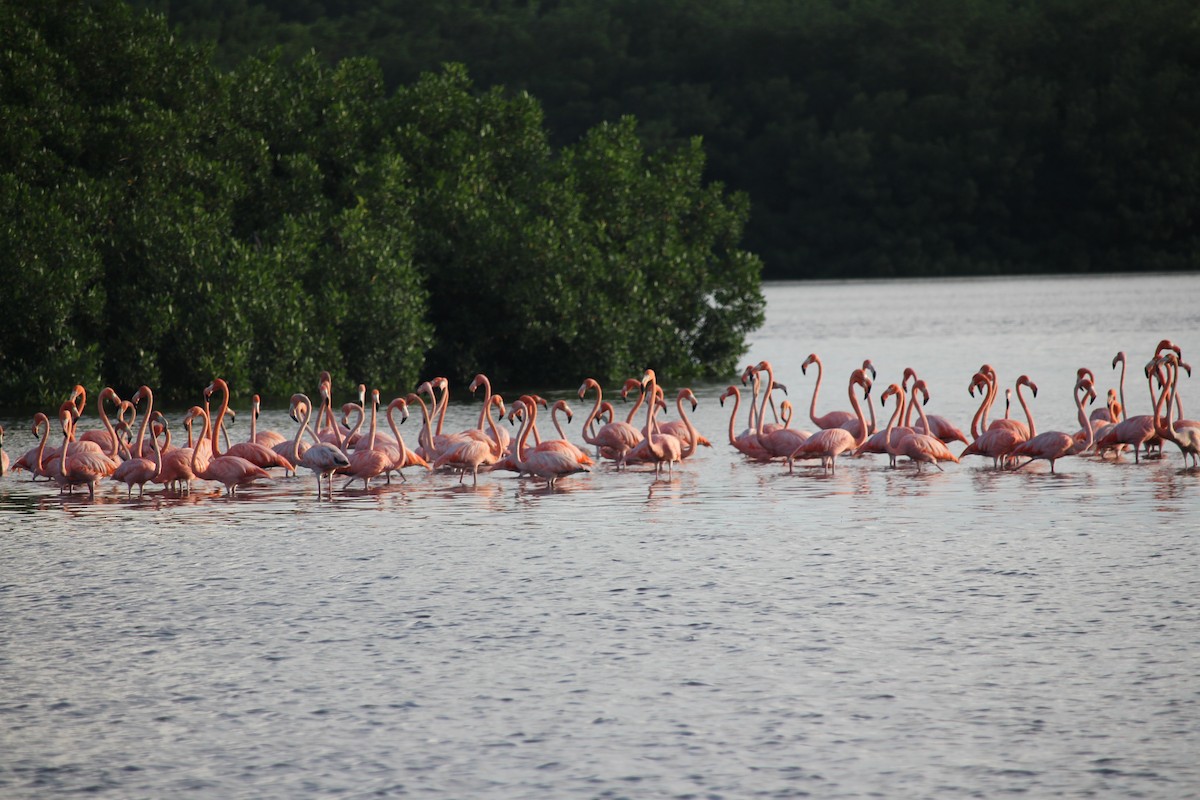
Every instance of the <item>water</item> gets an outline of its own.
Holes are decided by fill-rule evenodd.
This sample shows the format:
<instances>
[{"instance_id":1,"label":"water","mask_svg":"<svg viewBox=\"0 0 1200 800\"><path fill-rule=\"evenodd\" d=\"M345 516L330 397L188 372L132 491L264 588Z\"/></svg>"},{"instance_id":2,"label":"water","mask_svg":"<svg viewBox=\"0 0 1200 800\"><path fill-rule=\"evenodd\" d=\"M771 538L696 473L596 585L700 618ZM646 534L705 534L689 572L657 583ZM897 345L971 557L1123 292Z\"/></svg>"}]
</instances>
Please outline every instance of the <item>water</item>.
<instances>
[{"instance_id":1,"label":"water","mask_svg":"<svg viewBox=\"0 0 1200 800\"><path fill-rule=\"evenodd\" d=\"M1200 797L1198 686L1200 663L1200 550L1195 533L1200 481L1169 444L1166 458L1142 463L1070 459L1017 474L992 472L981 459L925 474L887 468L882 457L842 461L835 475L744 462L724 440L729 414L715 400L729 381L698 386L697 426L715 442L665 480L606 469L563 480L557 493L509 476L484 475L475 488L438 474L316 501L312 478L278 480L227 500L210 485L183 500L152 490L143 501L107 486L93 503L10 474L0 484L0 797L25 798L86 794L108 797L825 797ZM970 373L990 360L1006 385L1026 371L1042 389L1033 406L1040 428L1076 429L1070 394L1076 366L1091 366L1102 389L1117 385L1110 359L1123 348L1136 372L1165 335L1194 352L1200 276L769 285L767 322L744 361L771 360L797 405L806 407L814 378L798 369L810 350L827 366L818 412L847 407L845 376L865 357L873 358L881 387L912 365L931 385L930 411L970 426ZM448 430L470 427L479 408L455 387ZM9 455L29 447L28 420L7 419ZM1125 391L1133 413L1148 412L1147 390L1131 374ZM291 431L285 413L265 413L268 427Z\"/></svg>"}]
</instances>

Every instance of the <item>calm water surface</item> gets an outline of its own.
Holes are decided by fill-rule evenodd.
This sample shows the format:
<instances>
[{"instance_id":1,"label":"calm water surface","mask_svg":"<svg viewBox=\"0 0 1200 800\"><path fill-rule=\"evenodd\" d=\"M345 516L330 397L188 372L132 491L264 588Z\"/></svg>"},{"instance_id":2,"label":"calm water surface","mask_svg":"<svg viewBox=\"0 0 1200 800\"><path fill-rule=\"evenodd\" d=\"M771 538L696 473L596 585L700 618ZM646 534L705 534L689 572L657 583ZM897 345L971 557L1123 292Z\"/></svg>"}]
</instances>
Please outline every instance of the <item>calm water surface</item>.
<instances>
[{"instance_id":1,"label":"calm water surface","mask_svg":"<svg viewBox=\"0 0 1200 800\"><path fill-rule=\"evenodd\" d=\"M1200 474L1184 470L1177 449L1144 464L1073 459L1019 473L994 474L981 459L920 475L877 458L843 461L835 475L745 463L727 443L728 410L716 402L728 381L697 386L697 426L715 442L666 479L608 468L566 479L555 493L507 475L485 475L476 489L435 474L317 502L312 478L282 479L227 500L210 485L182 500L154 490L139 502L112 485L94 503L9 474L0 488L0 797L248 797L642 798L647 797L1200 797L1200 544ZM881 388L911 365L930 383L929 409L970 427L970 374L989 360L1007 385L1026 371L1042 389L1033 406L1040 429L1076 429L1070 391L1077 366L1095 369L1102 389L1117 385L1110 359L1122 349L1138 369L1165 335L1194 355L1200 344L1200 276L768 285L768 317L744 362L770 359L797 404L806 407L815 378L798 367L810 351L828 367L818 411L846 408L846 375L867 356L876 363ZM469 427L479 409L457 385L448 430ZM31 444L28 418L5 418L13 458ZM1132 413L1149 413L1146 385L1131 378L1125 390ZM285 413L265 413L267 426L291 432Z\"/></svg>"}]
</instances>

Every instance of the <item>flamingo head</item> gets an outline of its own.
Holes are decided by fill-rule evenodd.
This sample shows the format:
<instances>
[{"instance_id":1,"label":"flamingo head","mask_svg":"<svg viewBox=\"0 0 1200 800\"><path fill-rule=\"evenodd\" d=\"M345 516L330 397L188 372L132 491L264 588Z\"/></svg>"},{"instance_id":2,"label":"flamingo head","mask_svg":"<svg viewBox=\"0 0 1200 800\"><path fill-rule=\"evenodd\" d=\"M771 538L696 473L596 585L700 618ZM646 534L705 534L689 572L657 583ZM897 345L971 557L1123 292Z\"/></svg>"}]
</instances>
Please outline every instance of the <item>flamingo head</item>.
<instances>
[{"instance_id":1,"label":"flamingo head","mask_svg":"<svg viewBox=\"0 0 1200 800\"><path fill-rule=\"evenodd\" d=\"M729 385L719 398L719 404L723 407L725 398L741 394L737 386L733 385Z\"/></svg>"},{"instance_id":2,"label":"flamingo head","mask_svg":"<svg viewBox=\"0 0 1200 800\"><path fill-rule=\"evenodd\" d=\"M647 385L652 383L656 384L657 382L655 373L653 369L647 368L644 372L642 377L640 383L644 390Z\"/></svg>"},{"instance_id":3,"label":"flamingo head","mask_svg":"<svg viewBox=\"0 0 1200 800\"><path fill-rule=\"evenodd\" d=\"M677 402L685 399L689 400L693 411L695 411L698 406L698 402L693 392L690 388L682 388L677 395Z\"/></svg>"},{"instance_id":4,"label":"flamingo head","mask_svg":"<svg viewBox=\"0 0 1200 800\"><path fill-rule=\"evenodd\" d=\"M43 425L49 426L49 420L45 413L41 412L36 412L33 418L32 427L32 432L35 437L39 435L39 431Z\"/></svg>"},{"instance_id":5,"label":"flamingo head","mask_svg":"<svg viewBox=\"0 0 1200 800\"><path fill-rule=\"evenodd\" d=\"M1081 380L1086 377L1094 384L1095 380L1095 375L1088 367L1081 367L1077 369L1077 381Z\"/></svg>"},{"instance_id":6,"label":"flamingo head","mask_svg":"<svg viewBox=\"0 0 1200 800\"><path fill-rule=\"evenodd\" d=\"M622 389L621 396L623 400L627 399L628 393L634 389L638 389L640 394L642 389L642 385L640 380L633 378L625 379Z\"/></svg>"},{"instance_id":7,"label":"flamingo head","mask_svg":"<svg viewBox=\"0 0 1200 800\"><path fill-rule=\"evenodd\" d=\"M968 389L969 395L973 397L975 389L979 387L981 394L988 383L986 375L981 371L973 375Z\"/></svg>"},{"instance_id":8,"label":"flamingo head","mask_svg":"<svg viewBox=\"0 0 1200 800\"><path fill-rule=\"evenodd\" d=\"M1180 347L1168 339L1162 339L1158 344L1155 351L1155 356L1156 358L1165 350L1173 351L1180 359L1182 355Z\"/></svg>"},{"instance_id":9,"label":"flamingo head","mask_svg":"<svg viewBox=\"0 0 1200 800\"><path fill-rule=\"evenodd\" d=\"M741 376L741 381L742 385L746 385L750 379L755 375L755 367L752 365L747 365L744 369Z\"/></svg>"},{"instance_id":10,"label":"flamingo head","mask_svg":"<svg viewBox=\"0 0 1200 800\"><path fill-rule=\"evenodd\" d=\"M485 385L488 379L482 374L476 374L468 388L471 393L474 393L480 385Z\"/></svg>"},{"instance_id":11,"label":"flamingo head","mask_svg":"<svg viewBox=\"0 0 1200 800\"><path fill-rule=\"evenodd\" d=\"M864 373L870 371L872 380L874 380L877 376L877 372L875 367L870 359L865 359L862 364L862 368Z\"/></svg>"},{"instance_id":12,"label":"flamingo head","mask_svg":"<svg viewBox=\"0 0 1200 800\"><path fill-rule=\"evenodd\" d=\"M886 403L888 399L894 395L898 397L898 398L902 396L902 390L899 384L892 383L884 390L880 397L880 404Z\"/></svg>"},{"instance_id":13,"label":"flamingo head","mask_svg":"<svg viewBox=\"0 0 1200 800\"><path fill-rule=\"evenodd\" d=\"M772 387L772 389L781 389L785 395L788 395L788 391L787 386L781 383L775 382Z\"/></svg>"},{"instance_id":14,"label":"flamingo head","mask_svg":"<svg viewBox=\"0 0 1200 800\"><path fill-rule=\"evenodd\" d=\"M114 404L118 405L122 402L116 392L112 387L105 387L100 394L100 402L102 403L106 400L111 400Z\"/></svg>"},{"instance_id":15,"label":"flamingo head","mask_svg":"<svg viewBox=\"0 0 1200 800\"><path fill-rule=\"evenodd\" d=\"M924 380L917 379L912 386L912 393L911 397L915 400L918 393L922 395L921 405L924 405L928 403L930 395L927 385Z\"/></svg>"},{"instance_id":16,"label":"flamingo head","mask_svg":"<svg viewBox=\"0 0 1200 800\"><path fill-rule=\"evenodd\" d=\"M801 367L802 373L806 375L806 370L808 366L814 363L820 364L820 361L818 357L815 353L810 353L808 357L802 363Z\"/></svg>"},{"instance_id":17,"label":"flamingo head","mask_svg":"<svg viewBox=\"0 0 1200 800\"><path fill-rule=\"evenodd\" d=\"M137 390L131 399L131 403L135 406L143 400L151 396L151 391L148 386L142 385Z\"/></svg>"},{"instance_id":18,"label":"flamingo head","mask_svg":"<svg viewBox=\"0 0 1200 800\"><path fill-rule=\"evenodd\" d=\"M1021 375L1017 380L1016 384L1019 386L1024 385L1029 387L1034 397L1036 397L1038 390L1036 384L1029 379L1027 375Z\"/></svg>"},{"instance_id":19,"label":"flamingo head","mask_svg":"<svg viewBox=\"0 0 1200 800\"><path fill-rule=\"evenodd\" d=\"M864 397L869 396L872 385L871 379L867 377L863 369L860 368L853 371L851 374L850 383L859 385L864 391Z\"/></svg>"},{"instance_id":20,"label":"flamingo head","mask_svg":"<svg viewBox=\"0 0 1200 800\"><path fill-rule=\"evenodd\" d=\"M585 397L587 390L595 388L598 391L600 391L600 387L598 383L595 379L589 377L585 379L579 388L578 395L581 400Z\"/></svg>"},{"instance_id":21,"label":"flamingo head","mask_svg":"<svg viewBox=\"0 0 1200 800\"><path fill-rule=\"evenodd\" d=\"M916 380L917 376L914 369L910 367L906 367L903 373L902 382L902 386L905 386L911 380Z\"/></svg>"},{"instance_id":22,"label":"flamingo head","mask_svg":"<svg viewBox=\"0 0 1200 800\"><path fill-rule=\"evenodd\" d=\"M1114 357L1112 361L1112 368L1116 369L1118 363L1126 363L1126 355L1124 351L1119 351Z\"/></svg>"}]
</instances>

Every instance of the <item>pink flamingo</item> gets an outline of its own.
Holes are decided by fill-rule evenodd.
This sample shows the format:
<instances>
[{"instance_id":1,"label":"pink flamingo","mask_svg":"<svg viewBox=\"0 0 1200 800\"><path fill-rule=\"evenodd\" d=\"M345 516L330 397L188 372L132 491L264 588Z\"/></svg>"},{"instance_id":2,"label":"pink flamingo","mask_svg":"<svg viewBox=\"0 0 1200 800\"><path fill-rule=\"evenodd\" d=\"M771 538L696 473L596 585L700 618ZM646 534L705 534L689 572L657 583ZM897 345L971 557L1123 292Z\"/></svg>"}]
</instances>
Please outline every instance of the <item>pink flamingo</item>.
<instances>
[{"instance_id":1,"label":"pink flamingo","mask_svg":"<svg viewBox=\"0 0 1200 800\"><path fill-rule=\"evenodd\" d=\"M8 453L3 449L4 435L4 427L0 424L0 477L2 477L10 470L10 459Z\"/></svg>"},{"instance_id":2,"label":"pink flamingo","mask_svg":"<svg viewBox=\"0 0 1200 800\"><path fill-rule=\"evenodd\" d=\"M959 458L953 454L942 440L937 437L923 432L930 430L930 422L923 409L924 402L928 402L929 394L927 386L923 380L914 379L912 391L911 404L916 406L918 413L921 418L922 427L914 428L914 432L901 438L895 446L895 454L908 456L916 465L920 473L923 464L928 463L943 471L939 462L946 461L959 462ZM923 396L923 402L917 402L916 395L919 390Z\"/></svg>"},{"instance_id":3,"label":"pink flamingo","mask_svg":"<svg viewBox=\"0 0 1200 800\"><path fill-rule=\"evenodd\" d=\"M1107 427L1102 431L1099 439L1094 440L1095 453L1101 457L1109 450L1119 451L1125 446L1133 447L1136 463L1140 463L1140 453L1141 447L1157 437L1153 415L1144 415L1128 416L1125 410L1124 389L1126 366L1126 357L1123 351L1114 356L1113 367L1119 362L1121 366L1120 393L1123 420ZM1157 400L1153 385L1155 371L1147 370L1147 380L1153 408L1157 406Z\"/></svg>"},{"instance_id":4,"label":"pink flamingo","mask_svg":"<svg viewBox=\"0 0 1200 800\"><path fill-rule=\"evenodd\" d=\"M231 456L241 458L265 470L274 467L280 467L290 472L294 470L293 462L273 448L252 440L228 445L224 453L220 452L218 446L219 439L218 435L229 406L229 388L223 378L214 378L212 382L204 391L206 399L215 392L220 391L222 398L211 440L213 456Z\"/></svg>"},{"instance_id":5,"label":"pink flamingo","mask_svg":"<svg viewBox=\"0 0 1200 800\"><path fill-rule=\"evenodd\" d=\"M621 469L625 466L628 453L642 441L643 435L638 429L626 421L613 421L603 426L592 435L588 433L592 422L598 414L602 400L602 391L598 382L592 378L586 378L578 390L580 400L584 399L589 389L594 389L596 393L595 403L583 426L583 437L586 443L596 446L604 456L615 461L617 470ZM655 403L650 403L652 409Z\"/></svg>"},{"instance_id":6,"label":"pink flamingo","mask_svg":"<svg viewBox=\"0 0 1200 800\"><path fill-rule=\"evenodd\" d=\"M328 496L332 501L332 474L336 471L347 468L350 463L345 453L338 447L327 442L314 443L301 453L300 448L301 441L313 415L311 402L307 396L301 393L292 395L290 403L290 414L298 421L299 426L292 442L292 461L298 467L303 467L312 471L317 480L318 488L318 499L322 499L322 478L328 479ZM329 403L327 387L322 385L323 403L318 414L319 419Z\"/></svg>"},{"instance_id":7,"label":"pink flamingo","mask_svg":"<svg viewBox=\"0 0 1200 800\"><path fill-rule=\"evenodd\" d=\"M739 436L735 432L736 424L741 398L740 389L735 385L729 385L719 399L722 408L726 397L734 397L734 402L730 417L728 433L729 442L737 450L744 455L756 461L764 462L772 460L773 455L759 443L757 430L746 432Z\"/></svg>"},{"instance_id":8,"label":"pink flamingo","mask_svg":"<svg viewBox=\"0 0 1200 800\"><path fill-rule=\"evenodd\" d=\"M986 374L978 371L973 378L971 389L982 387L988 387L981 390L981 404L972 423L973 440L959 455L960 459L969 455L979 455L992 458L994 468L998 469L1003 461L1007 461L1013 449L1027 437L1016 425L994 423L985 430L978 431L977 423L986 419L987 409L994 394L991 383ZM1011 391L1006 389L1006 417L995 422L1015 422L1008 418L1008 408Z\"/></svg>"},{"instance_id":9,"label":"pink flamingo","mask_svg":"<svg viewBox=\"0 0 1200 800\"><path fill-rule=\"evenodd\" d=\"M806 374L806 370L809 365L816 364L817 368L817 377L810 405L810 418L817 427L821 429L837 428L847 422L856 419L855 413L845 411L834 411L818 417L816 413L816 406L823 375L823 365L817 354L811 353L802 364L802 374ZM863 362L862 370L864 374L869 371L873 380L876 375L875 369L869 359Z\"/></svg>"},{"instance_id":10,"label":"pink flamingo","mask_svg":"<svg viewBox=\"0 0 1200 800\"><path fill-rule=\"evenodd\" d=\"M923 405L917 409L921 412L919 416L926 422L920 424L928 424L933 427L923 429L924 431L946 443L960 441L965 444L969 441L963 432L944 417L937 415L926 415L923 411ZM909 366L904 372L904 384L911 378L914 382L914 397L915 399L915 384L919 379L914 370ZM917 405L914 400L913 405Z\"/></svg>"},{"instance_id":11,"label":"pink flamingo","mask_svg":"<svg viewBox=\"0 0 1200 800\"><path fill-rule=\"evenodd\" d=\"M654 430L657 435L672 437L680 442L679 460L687 459L695 453L697 445L695 430L690 420L683 412L683 400L690 400L694 411L697 404L694 394L689 388L679 389L676 401L684 427L679 434L664 429L655 416L654 423ZM654 462L659 465L663 462L652 454L647 437L627 455L627 463L639 463ZM655 392L658 399L655 405L654 415L668 407L662 399L661 387L655 386ZM669 472L671 468L671 462L667 461ZM678 430L678 426L671 429Z\"/></svg>"},{"instance_id":12,"label":"pink flamingo","mask_svg":"<svg viewBox=\"0 0 1200 800\"><path fill-rule=\"evenodd\" d=\"M139 498L144 497L144 487L147 482L156 481L160 478L162 467L162 452L156 435L152 435L151 444L154 456L153 460L140 457L133 457L121 463L110 476L112 480L122 482L127 485L127 498L131 498L132 489L135 484L139 489ZM167 422L160 412L154 411L155 417L160 423L169 445L170 439L170 434Z\"/></svg>"},{"instance_id":13,"label":"pink flamingo","mask_svg":"<svg viewBox=\"0 0 1200 800\"><path fill-rule=\"evenodd\" d=\"M221 483L225 488L227 497L235 497L239 487L248 485L259 479L271 477L264 469L239 456L218 455L215 446L217 440L215 430L213 434L213 456L204 461L197 448L193 448L191 463L192 472L197 478ZM199 407L193 407L193 412L198 410L200 417L203 421L200 439L208 439L211 427L209 412Z\"/></svg>"},{"instance_id":14,"label":"pink flamingo","mask_svg":"<svg viewBox=\"0 0 1200 800\"><path fill-rule=\"evenodd\" d=\"M896 396L896 405L884 430L875 432L861 445L855 451L855 457L867 453L889 455L890 466L894 468L896 464L897 452L895 448L901 438L915 432L913 427L898 425L905 415L906 407L906 398L902 384L891 383L880 396L880 403L882 408L890 397Z\"/></svg>"},{"instance_id":15,"label":"pink flamingo","mask_svg":"<svg viewBox=\"0 0 1200 800\"><path fill-rule=\"evenodd\" d=\"M484 400L477 425L477 429L486 435L485 424L485 416L490 414L493 394L489 379L484 374L480 373L475 375L468 388L473 395L481 385L484 389ZM508 450L511 438L504 428L491 427L502 453ZM501 405L501 414L503 417L503 406Z\"/></svg>"},{"instance_id":16,"label":"pink flamingo","mask_svg":"<svg viewBox=\"0 0 1200 800\"><path fill-rule=\"evenodd\" d=\"M60 451L59 470L55 478L60 487L60 491L78 485L87 485L90 498L94 499L96 485L102 479L111 475L117 467L116 461L101 453L78 448L78 443L72 442L73 430L75 422L73 411L65 408L60 410L59 418L63 433L63 444ZM76 452L70 451L73 445Z\"/></svg>"},{"instance_id":17,"label":"pink flamingo","mask_svg":"<svg viewBox=\"0 0 1200 800\"><path fill-rule=\"evenodd\" d=\"M831 474L836 473L836 459L838 455L855 449L864 444L867 438L867 424L861 407L854 393L854 386L862 387L865 397L869 394L872 384L862 367L852 372L848 384L848 395L859 425L857 435L841 427L824 428L812 434L789 455L789 467L794 459L820 458L822 469Z\"/></svg>"},{"instance_id":18,"label":"pink flamingo","mask_svg":"<svg viewBox=\"0 0 1200 800\"><path fill-rule=\"evenodd\" d=\"M408 479L402 471L409 467L418 466L430 471L431 466L425 459L407 447L397 427L392 415L394 410L398 408L402 410L401 425L409 416L407 399L403 397L397 397L390 402L387 408L386 416L397 446L397 455L393 463L393 470L399 473L403 481Z\"/></svg>"},{"instance_id":19,"label":"pink flamingo","mask_svg":"<svg viewBox=\"0 0 1200 800\"><path fill-rule=\"evenodd\" d=\"M249 440L272 449L277 445L289 441L280 433L273 430L257 431L257 421L261 413L261 400L259 394L253 394L251 404L251 427Z\"/></svg>"},{"instance_id":20,"label":"pink flamingo","mask_svg":"<svg viewBox=\"0 0 1200 800\"><path fill-rule=\"evenodd\" d=\"M379 390L372 390L372 404L369 431L364 447L358 447L348 456L349 464L344 470L350 477L342 487L343 491L356 480L362 480L364 490L368 488L370 480L394 468L395 457L382 450L376 449L377 429L377 411L379 403Z\"/></svg>"},{"instance_id":21,"label":"pink flamingo","mask_svg":"<svg viewBox=\"0 0 1200 800\"><path fill-rule=\"evenodd\" d=\"M646 369L643 375L642 382L651 401L647 405L647 429L655 432L645 438L646 459L655 462L656 479L660 476L663 464L667 465L669 476L672 472L673 464L681 461L684 457L685 445L677 436L659 433L654 418L659 406L653 400L657 386L656 377L653 369ZM682 389L677 398L677 407L681 417L690 429L691 423L684 410L683 399L689 399L694 411L698 403L690 389ZM695 449L696 443L694 431L686 447L689 455Z\"/></svg>"},{"instance_id":22,"label":"pink flamingo","mask_svg":"<svg viewBox=\"0 0 1200 800\"><path fill-rule=\"evenodd\" d=\"M1186 469L1190 455L1193 468L1200 466L1200 427L1177 427L1171 416L1171 408L1176 390L1181 363L1174 352L1169 352L1159 359L1160 364L1166 366L1168 373L1169 397L1167 387L1164 387L1159 403L1165 402L1165 423L1158 413L1159 405L1155 409L1155 427L1160 437L1164 440L1173 442L1180 448Z\"/></svg>"},{"instance_id":23,"label":"pink flamingo","mask_svg":"<svg viewBox=\"0 0 1200 800\"><path fill-rule=\"evenodd\" d=\"M467 436L450 444L436 459L432 465L434 469L448 467L458 471L460 475L459 484L463 481L468 470L473 476L473 485L477 485L478 470L482 467L489 467L497 463L503 455L500 445L495 423L490 414L486 413L485 418L492 431L492 437L483 437Z\"/></svg>"},{"instance_id":24,"label":"pink flamingo","mask_svg":"<svg viewBox=\"0 0 1200 800\"><path fill-rule=\"evenodd\" d=\"M105 401L110 400L119 407L122 402L112 387L105 387L97 397L97 411L103 426L103 430L87 430L79 435L79 441L95 442L106 455L116 456L119 450L117 443L117 437L112 423L105 410ZM86 393L81 386L76 386L80 398L86 398Z\"/></svg>"},{"instance_id":25,"label":"pink flamingo","mask_svg":"<svg viewBox=\"0 0 1200 800\"><path fill-rule=\"evenodd\" d=\"M1036 460L1048 460L1051 473L1055 473L1055 461L1069 454L1076 445L1074 438L1068 433L1056 431L1049 431L1037 434L1031 421L1031 432L1035 434L1031 438L1017 446L1012 452L1013 458L1028 457L1029 460L1014 468L1019 470ZM1084 377L1077 381L1073 393L1081 426L1087 429L1088 433L1084 451L1092 445L1091 430L1084 407L1084 397L1089 397L1089 403L1094 401L1096 397L1091 381Z\"/></svg>"},{"instance_id":26,"label":"pink flamingo","mask_svg":"<svg viewBox=\"0 0 1200 800\"><path fill-rule=\"evenodd\" d=\"M522 396L514 406L523 406L523 424L517 439L513 464L513 468L522 473L526 473L546 479L548 489L554 488L558 479L574 474L589 471L588 467L580 461L577 454L568 448L552 444L552 442L563 442L570 445L565 439L546 441L534 448L526 448L526 442L535 423L537 414L537 403L530 396Z\"/></svg>"},{"instance_id":27,"label":"pink flamingo","mask_svg":"<svg viewBox=\"0 0 1200 800\"><path fill-rule=\"evenodd\" d=\"M162 484L169 489L173 487L178 494L191 493L191 483L196 477L191 467L192 458L196 448L195 444L182 447L173 447L161 453L161 468L155 481ZM183 423L191 439L191 426L196 415L192 413L200 409L196 405L185 415ZM210 454L210 450L206 447L201 455L206 461Z\"/></svg>"},{"instance_id":28,"label":"pink flamingo","mask_svg":"<svg viewBox=\"0 0 1200 800\"><path fill-rule=\"evenodd\" d=\"M795 453L812 435L809 431L787 427L776 427L769 430L765 422L766 407L774 385L773 366L765 359L754 366L754 373L766 372L767 376L766 387L759 411L757 412L758 430L756 434L757 443L772 458L782 458L786 460L789 474L793 473Z\"/></svg>"}]
</instances>

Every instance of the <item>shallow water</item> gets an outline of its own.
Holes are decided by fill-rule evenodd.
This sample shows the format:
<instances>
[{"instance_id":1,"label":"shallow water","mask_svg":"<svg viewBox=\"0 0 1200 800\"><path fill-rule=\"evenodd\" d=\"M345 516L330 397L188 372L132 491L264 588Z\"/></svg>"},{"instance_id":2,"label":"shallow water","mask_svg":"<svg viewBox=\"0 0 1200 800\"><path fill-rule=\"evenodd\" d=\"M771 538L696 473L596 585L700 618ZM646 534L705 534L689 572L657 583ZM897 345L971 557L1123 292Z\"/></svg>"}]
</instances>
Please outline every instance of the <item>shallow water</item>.
<instances>
[{"instance_id":1,"label":"shallow water","mask_svg":"<svg viewBox=\"0 0 1200 800\"><path fill-rule=\"evenodd\" d=\"M1177 450L1142 464L1076 459L999 475L980 459L937 471L889 470L881 457L841 461L835 474L744 462L725 441L729 412L715 401L728 381L697 386L696 425L714 442L665 479L607 468L565 479L555 493L509 475L482 475L476 488L433 474L317 501L312 478L280 479L228 500L208 484L182 499L153 490L142 501L107 486L94 503L10 473L0 484L0 795L17 799L83 793L111 797L728 797L1151 797L1200 795L1197 681L1200 665L1200 473L1184 470ZM1095 369L1101 390L1117 384L1110 362L1117 349L1131 354L1126 398L1132 413L1148 413L1148 391L1133 378L1162 336L1195 348L1200 276L769 285L767 319L744 362L770 359L803 414L815 379L798 368L810 350L828 367L817 410L847 407L845 376L867 356L875 362L881 387L912 365L930 384L928 409L968 428L974 407L966 382L982 362L992 362L1007 386L1024 371L1041 387L1033 406L1040 429L1076 429L1071 393L1076 366ZM454 386L450 431L472 425L479 408ZM7 451L14 457L29 446L28 420L7 418ZM285 413L271 410L263 422L290 432Z\"/></svg>"}]
</instances>

